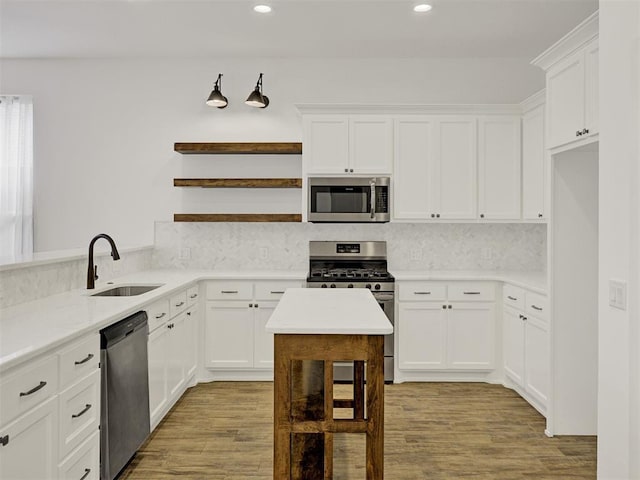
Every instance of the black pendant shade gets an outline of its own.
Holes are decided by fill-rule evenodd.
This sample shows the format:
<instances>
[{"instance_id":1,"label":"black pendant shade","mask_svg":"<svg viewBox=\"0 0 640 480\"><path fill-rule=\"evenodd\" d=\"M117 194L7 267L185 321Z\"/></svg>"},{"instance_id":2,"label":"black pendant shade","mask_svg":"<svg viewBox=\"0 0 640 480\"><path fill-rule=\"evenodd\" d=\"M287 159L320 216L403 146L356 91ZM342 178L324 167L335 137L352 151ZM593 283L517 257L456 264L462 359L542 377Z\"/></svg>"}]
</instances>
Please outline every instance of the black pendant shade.
<instances>
[{"instance_id":1,"label":"black pendant shade","mask_svg":"<svg viewBox=\"0 0 640 480\"><path fill-rule=\"evenodd\" d=\"M259 108L266 108L269 104L269 100L267 96L263 95L262 90L262 80L263 74L261 72L255 88L250 94L245 102L248 105Z\"/></svg>"},{"instance_id":2,"label":"black pendant shade","mask_svg":"<svg viewBox=\"0 0 640 480\"><path fill-rule=\"evenodd\" d=\"M206 104L213 107L222 108L226 108L228 104L228 101L226 97L222 95L221 90L221 80L222 74L219 74L213 89L208 98Z\"/></svg>"}]
</instances>

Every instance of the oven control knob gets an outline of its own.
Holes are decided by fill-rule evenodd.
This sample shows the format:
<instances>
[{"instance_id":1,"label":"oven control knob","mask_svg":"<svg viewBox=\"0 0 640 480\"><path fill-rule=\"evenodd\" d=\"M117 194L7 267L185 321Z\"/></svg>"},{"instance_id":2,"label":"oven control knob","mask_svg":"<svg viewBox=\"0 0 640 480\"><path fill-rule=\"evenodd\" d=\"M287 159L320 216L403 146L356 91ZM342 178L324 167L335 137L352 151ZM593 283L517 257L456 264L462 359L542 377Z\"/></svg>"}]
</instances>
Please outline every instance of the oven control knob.
<instances>
[{"instance_id":1,"label":"oven control knob","mask_svg":"<svg viewBox=\"0 0 640 480\"><path fill-rule=\"evenodd\" d=\"M324 282L321 286L321 288L327 288L327 284L324 284Z\"/></svg>"},{"instance_id":2,"label":"oven control knob","mask_svg":"<svg viewBox=\"0 0 640 480\"><path fill-rule=\"evenodd\" d=\"M372 288L372 285L371 284L367 284L366 283L365 288L370 289Z\"/></svg>"},{"instance_id":3,"label":"oven control knob","mask_svg":"<svg viewBox=\"0 0 640 480\"><path fill-rule=\"evenodd\" d=\"M352 288L355 286L352 284L348 284L347 288Z\"/></svg>"},{"instance_id":4,"label":"oven control knob","mask_svg":"<svg viewBox=\"0 0 640 480\"><path fill-rule=\"evenodd\" d=\"M336 288L336 285L335 284L331 284L330 287L331 288Z\"/></svg>"},{"instance_id":5,"label":"oven control knob","mask_svg":"<svg viewBox=\"0 0 640 480\"><path fill-rule=\"evenodd\" d=\"M376 289L374 290L379 290L381 289L381 285L380 284L376 284L374 288Z\"/></svg>"}]
</instances>

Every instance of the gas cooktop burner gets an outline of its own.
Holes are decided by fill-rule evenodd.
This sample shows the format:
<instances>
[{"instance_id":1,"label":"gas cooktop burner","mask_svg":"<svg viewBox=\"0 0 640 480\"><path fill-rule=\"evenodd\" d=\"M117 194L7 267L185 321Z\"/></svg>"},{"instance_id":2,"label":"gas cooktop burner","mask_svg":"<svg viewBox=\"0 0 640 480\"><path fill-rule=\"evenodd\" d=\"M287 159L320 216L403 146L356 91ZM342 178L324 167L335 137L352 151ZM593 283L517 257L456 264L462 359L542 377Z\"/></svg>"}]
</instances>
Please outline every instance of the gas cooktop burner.
<instances>
[{"instance_id":1,"label":"gas cooktop burner","mask_svg":"<svg viewBox=\"0 0 640 480\"><path fill-rule=\"evenodd\" d=\"M311 271L311 278L314 279L360 279L383 280L391 278L389 272L369 269L360 269L354 268L346 269L342 268L328 269L323 268L321 269Z\"/></svg>"}]
</instances>

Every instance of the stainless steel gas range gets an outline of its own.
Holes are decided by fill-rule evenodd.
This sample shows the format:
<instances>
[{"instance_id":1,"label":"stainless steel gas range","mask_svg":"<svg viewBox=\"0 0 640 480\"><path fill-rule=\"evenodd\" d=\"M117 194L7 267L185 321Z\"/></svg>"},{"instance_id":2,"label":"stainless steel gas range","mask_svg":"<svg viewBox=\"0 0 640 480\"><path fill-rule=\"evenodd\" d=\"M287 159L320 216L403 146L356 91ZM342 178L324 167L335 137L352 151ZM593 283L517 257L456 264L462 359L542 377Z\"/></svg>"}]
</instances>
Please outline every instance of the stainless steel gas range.
<instances>
[{"instance_id":1,"label":"stainless steel gas range","mask_svg":"<svg viewBox=\"0 0 640 480\"><path fill-rule=\"evenodd\" d=\"M310 259L310 269L306 287L313 288L369 288L392 324L394 323L394 278L387 270L386 242L382 241L333 242L329 241L310 241L309 245ZM386 335L384 346L384 356L385 382L393 382L393 366L394 344L393 335ZM351 382L353 378L352 363L336 363L334 370L334 379L339 382Z\"/></svg>"}]
</instances>

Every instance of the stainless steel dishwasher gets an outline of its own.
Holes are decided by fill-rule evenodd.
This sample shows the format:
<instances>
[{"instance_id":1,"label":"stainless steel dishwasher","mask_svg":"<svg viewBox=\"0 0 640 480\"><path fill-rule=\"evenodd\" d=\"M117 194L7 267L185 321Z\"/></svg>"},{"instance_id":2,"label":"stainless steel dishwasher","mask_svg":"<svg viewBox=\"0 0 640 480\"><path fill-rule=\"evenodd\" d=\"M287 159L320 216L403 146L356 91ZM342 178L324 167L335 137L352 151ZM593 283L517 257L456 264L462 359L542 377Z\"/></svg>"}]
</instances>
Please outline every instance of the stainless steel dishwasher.
<instances>
[{"instance_id":1,"label":"stainless steel dishwasher","mask_svg":"<svg viewBox=\"0 0 640 480\"><path fill-rule=\"evenodd\" d=\"M101 439L100 446L101 480L113 480L128 463L150 434L150 427L147 344L148 329L146 312L141 311L100 331L101 333Z\"/></svg>"}]
</instances>

